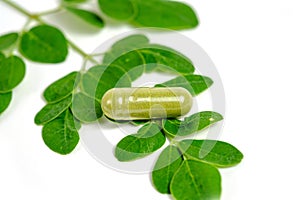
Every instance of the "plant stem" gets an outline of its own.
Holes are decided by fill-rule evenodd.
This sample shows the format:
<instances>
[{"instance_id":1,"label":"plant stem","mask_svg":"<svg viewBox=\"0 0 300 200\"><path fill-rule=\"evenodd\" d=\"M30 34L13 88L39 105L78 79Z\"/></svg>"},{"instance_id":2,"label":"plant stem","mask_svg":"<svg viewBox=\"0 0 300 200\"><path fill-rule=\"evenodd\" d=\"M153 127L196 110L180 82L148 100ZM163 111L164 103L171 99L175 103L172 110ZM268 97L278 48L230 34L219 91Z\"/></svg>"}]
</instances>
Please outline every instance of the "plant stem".
<instances>
[{"instance_id":1,"label":"plant stem","mask_svg":"<svg viewBox=\"0 0 300 200\"><path fill-rule=\"evenodd\" d=\"M40 18L41 14L57 12L62 9L59 6L57 9L39 14L33 14L29 12L23 8L16 4L10 0L1 0L9 6L13 8L19 12L26 16L30 19L34 20L42 24L48 24ZM67 39L67 41L70 47L85 59L90 61L94 63L94 64L98 64L98 63L94 58L93 60L92 56L86 53L79 47L74 43L71 40Z\"/></svg>"},{"instance_id":2,"label":"plant stem","mask_svg":"<svg viewBox=\"0 0 300 200\"><path fill-rule=\"evenodd\" d=\"M38 13L37 15L39 16L43 16L57 13L63 10L64 9L60 6L57 7L57 8L50 10Z\"/></svg>"},{"instance_id":3,"label":"plant stem","mask_svg":"<svg viewBox=\"0 0 300 200\"><path fill-rule=\"evenodd\" d=\"M10 0L3 0L4 4L5 3L16 10L25 15L29 18L32 18L33 16L33 15L21 7Z\"/></svg>"}]
</instances>

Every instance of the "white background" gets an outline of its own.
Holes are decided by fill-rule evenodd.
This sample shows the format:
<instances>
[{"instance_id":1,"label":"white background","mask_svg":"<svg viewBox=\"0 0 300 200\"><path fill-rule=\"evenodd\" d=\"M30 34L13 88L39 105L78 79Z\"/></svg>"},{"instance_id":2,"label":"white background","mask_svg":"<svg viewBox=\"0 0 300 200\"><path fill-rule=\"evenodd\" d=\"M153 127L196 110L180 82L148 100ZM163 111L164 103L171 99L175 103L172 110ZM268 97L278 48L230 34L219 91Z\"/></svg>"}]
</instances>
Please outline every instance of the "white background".
<instances>
[{"instance_id":1,"label":"white background","mask_svg":"<svg viewBox=\"0 0 300 200\"><path fill-rule=\"evenodd\" d=\"M196 29L182 32L205 49L216 65L224 84L226 96L226 118L221 140L231 143L239 148L244 154L245 158L239 166L233 168L221 170L223 182L222 200L283 199L300 199L299 186L296 182L300 179L299 148L299 118L300 106L299 88L300 46L300 5L298 0L254 0L250 1L230 0L193 1L185 0L195 8L201 20L201 25ZM160 194L152 187L149 175L136 175L120 173L105 167L92 158L80 144L73 153L67 156L62 156L54 153L45 146L41 138L41 128L32 123L34 116L44 104L41 95L46 86L69 72L80 68L81 58L71 51L66 63L55 65L41 65L27 62L27 72L25 80L14 91L14 98L9 108L0 118L0 199L46 199L87 199L91 200L108 199L148 199L169 199L169 197ZM129 25L108 26L100 32L81 30L74 34L76 27L66 20L58 24L66 29L67 35L89 53L97 45L114 35L130 30ZM0 1L0 32L4 33L13 30L18 31L26 21L23 17ZM50 0L17 0L29 11L38 11L56 6L57 2ZM60 18L52 18L48 20L52 22Z\"/></svg>"}]
</instances>

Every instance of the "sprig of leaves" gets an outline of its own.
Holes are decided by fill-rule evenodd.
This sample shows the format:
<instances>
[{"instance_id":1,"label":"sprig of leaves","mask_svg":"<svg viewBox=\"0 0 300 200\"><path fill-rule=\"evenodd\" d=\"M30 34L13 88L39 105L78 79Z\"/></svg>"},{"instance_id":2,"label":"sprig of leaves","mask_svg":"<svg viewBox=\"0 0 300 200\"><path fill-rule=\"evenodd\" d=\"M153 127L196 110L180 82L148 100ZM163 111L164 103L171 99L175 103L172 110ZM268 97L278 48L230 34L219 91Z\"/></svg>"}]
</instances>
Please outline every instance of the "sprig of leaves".
<instances>
[{"instance_id":1,"label":"sprig of leaves","mask_svg":"<svg viewBox=\"0 0 300 200\"><path fill-rule=\"evenodd\" d=\"M163 194L170 194L177 200L193 199L197 200L216 199L220 199L221 193L221 176L217 168L218 167L224 168L234 166L241 162L243 155L237 148L225 142L214 140L196 140L192 139L178 140L173 136L186 135L186 129L176 128L171 129L168 127L163 126L159 128L154 132L158 132L162 135L160 139L153 139L153 132L151 131L145 132L150 125L159 127L160 123L152 122L145 125L139 130L137 134L127 136L118 143L115 150L115 156L120 161L130 161L135 159L142 158L159 149L164 143L163 134L166 138L170 138L170 145L163 150L156 162L152 172L152 180L157 191ZM216 123L216 120L206 121L213 116L219 116L219 121L222 119L220 114L209 111L194 114L183 121L176 120L178 127L186 126L189 127L199 127L194 131L198 132ZM143 132L142 137L138 137L140 132ZM194 125L197 120L197 126ZM155 148L147 148L149 147L157 147Z\"/></svg>"},{"instance_id":2,"label":"sprig of leaves","mask_svg":"<svg viewBox=\"0 0 300 200\"><path fill-rule=\"evenodd\" d=\"M29 28L27 22L21 31L9 33L0 36L0 114L7 108L12 98L12 91L23 79L25 75L25 64L22 58L41 63L62 63L67 58L70 47L83 57L96 65L87 71L73 72L56 81L47 88L43 95L47 103L35 117L35 124L43 125L42 136L45 143L52 151L65 155L72 152L77 145L79 140L78 131L83 123L90 123L96 121L103 116L100 104L103 94L108 90L115 87L131 87L131 82L139 78L142 74L156 70L176 74L175 78L166 82L156 85L156 87L185 87L194 97L209 88L213 82L210 78L194 74L194 66L188 58L171 48L151 43L145 35L133 35L116 42L108 52L106 52L101 63L94 59L92 55L86 53L65 37L63 31L46 23L42 18L45 15L65 11L96 28L102 29L105 24L101 16L94 11L83 9L81 5L87 0L62 0L60 6L56 9L37 14L30 13L9 0L2 1L28 17L28 22L34 21L38 24ZM176 119L169 119L151 122L143 121L131 122L136 125L143 124L142 128L136 133L123 138L116 147L115 152L116 158L121 161L129 161L145 157L161 148L168 138L171 143L159 156L152 173L152 180L157 190L162 193L171 194L176 200L193 199L219 199L221 192L221 181L220 174L216 167L231 167L241 162L243 156L240 151L228 143L212 140L178 140L178 136L188 136L209 127L224 118L216 112L206 111L187 116L183 121ZM119 21L123 21L139 27L155 27L179 30L193 28L199 23L195 13L188 5L176 1L162 0L98 0L99 6L105 15ZM17 49L20 55L15 54Z\"/></svg>"},{"instance_id":3,"label":"sprig of leaves","mask_svg":"<svg viewBox=\"0 0 300 200\"><path fill-rule=\"evenodd\" d=\"M43 132L43 138L47 146L54 151L63 154L69 153L75 148L80 124L95 122L103 116L100 104L103 94L108 90L115 87L130 87L132 81L137 79L144 73L154 70L158 70L163 73L162 69L169 69L164 72L178 74L175 78L155 86L158 87L182 87L188 90L195 96L207 90L214 82L208 77L194 74L194 64L182 54L168 47L152 44L144 34L131 35L116 42L103 56L102 64L96 65L85 71L71 73L53 83L44 91L44 96L48 103L36 116L36 123L44 125ZM137 133L124 137L115 147L115 157L122 162L127 162L146 157L161 148L166 143L166 138L170 139L170 145L161 152L152 172L152 180L156 189L163 194L171 194L177 200L192 199L219 199L221 192L221 178L217 167L230 167L240 163L243 157L241 152L233 146L224 142L213 140L181 140L179 136L187 136L198 133L203 130L212 126L223 119L221 114L211 111L197 112L181 120L177 119L168 119L152 121L135 121L130 123L142 126ZM184 68L179 70L170 57L176 57ZM70 119L74 122L70 127ZM70 104L70 98L74 98ZM56 131L51 133L51 129ZM132 69L135 73L131 74Z\"/></svg>"},{"instance_id":4,"label":"sprig of leaves","mask_svg":"<svg viewBox=\"0 0 300 200\"><path fill-rule=\"evenodd\" d=\"M138 34L131 35L120 40L113 44L111 48L104 55L101 63L92 67L86 71L76 72L72 72L58 80L46 88L43 95L47 103L35 117L35 124L44 126L60 117L62 113L70 108L72 117L82 123L91 123L96 121L103 116L100 104L102 97L107 90L116 87L131 87L132 81L138 78L144 73L148 72L147 68L150 66L156 66L150 71L157 70L168 69L168 72L176 73L178 78L188 76L186 73L194 73L194 67L192 63L188 58L169 47L159 45L151 44L150 40L144 35ZM202 85L205 83L201 80L194 80L189 84L194 85L198 83ZM181 67L173 61L173 57L180 61ZM49 141L45 141L46 145L55 145L56 143ZM185 86L177 84L180 88L189 85L188 79ZM46 140L52 140L51 136L43 139ZM52 146L49 146L50 149L59 149ZM65 155L65 151L61 152L55 151ZM72 152L71 148L63 148L68 149ZM138 120L134 123L140 123ZM147 123L146 120L141 123ZM139 137L139 134L133 137ZM151 59L148 58L151 54ZM162 62L162 57L164 58ZM131 73L133 71L136 73ZM68 143L63 144L68 145Z\"/></svg>"},{"instance_id":5,"label":"sprig of leaves","mask_svg":"<svg viewBox=\"0 0 300 200\"><path fill-rule=\"evenodd\" d=\"M25 75L25 65L24 58L34 62L54 64L64 62L67 58L70 47L85 59L89 60L94 63L98 63L92 56L86 53L71 41L64 36L63 30L57 28L49 24L43 20L44 16L60 12L67 12L73 15L78 19L98 29L102 29L105 25L103 18L94 10L89 10L82 8L82 4L87 4L88 0L61 0L61 4L57 8L39 13L31 13L10 0L3 0L2 2L13 8L28 18L28 22L24 25L23 29L18 32L12 32L0 35L0 99L1 105L0 114L6 110L12 98L12 91L23 79ZM99 8L107 15L115 19L122 21L130 21L131 24L141 27L155 27L173 29L184 29L196 27L198 24L198 20L193 10L187 5L179 2L159 0L144 1L138 0L98 0ZM149 52L132 52L130 56L134 57L136 64L141 63L143 58L154 59L153 53L154 53L152 48L145 50ZM142 72L137 70L129 73L134 80L136 71L138 77ZM134 37L126 42L138 44L139 40L134 41L138 37ZM30 21L35 21L37 25L35 25L29 29L28 25ZM115 62L120 65L125 62L121 58ZM138 62L135 54L143 54ZM104 61L111 60L111 55L107 55ZM133 63L124 63L128 66ZM169 59L174 59L170 54ZM16 55L16 49L20 55ZM127 68L127 72L131 68Z\"/></svg>"}]
</instances>

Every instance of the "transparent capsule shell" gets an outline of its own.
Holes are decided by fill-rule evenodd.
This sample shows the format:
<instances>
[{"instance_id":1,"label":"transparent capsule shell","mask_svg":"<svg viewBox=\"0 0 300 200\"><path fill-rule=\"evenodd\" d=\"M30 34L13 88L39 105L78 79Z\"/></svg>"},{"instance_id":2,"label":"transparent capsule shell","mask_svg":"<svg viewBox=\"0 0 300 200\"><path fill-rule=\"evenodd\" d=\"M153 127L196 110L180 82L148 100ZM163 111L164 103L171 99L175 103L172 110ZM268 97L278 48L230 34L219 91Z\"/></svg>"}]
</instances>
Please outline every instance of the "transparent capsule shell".
<instances>
[{"instance_id":1,"label":"transparent capsule shell","mask_svg":"<svg viewBox=\"0 0 300 200\"><path fill-rule=\"evenodd\" d=\"M156 87L150 88L143 87L139 88L115 88L111 89L105 93L102 99L101 104L102 109L105 115L109 118L116 120L140 120L162 118L175 118L187 114L190 110L192 106L193 102L191 94L185 89L180 87Z\"/></svg>"}]
</instances>

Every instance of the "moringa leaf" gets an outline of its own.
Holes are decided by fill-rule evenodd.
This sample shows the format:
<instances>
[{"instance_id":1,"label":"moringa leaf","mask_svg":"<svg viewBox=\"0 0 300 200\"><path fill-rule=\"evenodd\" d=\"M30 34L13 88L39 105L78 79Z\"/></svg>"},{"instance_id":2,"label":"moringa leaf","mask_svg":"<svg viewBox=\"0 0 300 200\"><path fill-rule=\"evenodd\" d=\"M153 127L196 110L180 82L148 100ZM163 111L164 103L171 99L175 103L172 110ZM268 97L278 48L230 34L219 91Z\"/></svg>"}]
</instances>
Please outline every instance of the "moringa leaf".
<instances>
[{"instance_id":1,"label":"moringa leaf","mask_svg":"<svg viewBox=\"0 0 300 200\"><path fill-rule=\"evenodd\" d=\"M197 26L199 22L195 13L192 8L185 4L180 2L163 0L147 0L149 1L141 0L132 0L133 4L137 6L136 7L137 13L131 23L138 26L145 27L154 27L170 29L179 30L193 28Z\"/></svg>"},{"instance_id":2,"label":"moringa leaf","mask_svg":"<svg viewBox=\"0 0 300 200\"><path fill-rule=\"evenodd\" d=\"M123 68L129 76L132 82L138 78L143 74L144 70L144 61L142 56L139 52L139 51L134 50L129 52L128 52L120 56L113 61L108 68L110 68L110 66L118 66Z\"/></svg>"},{"instance_id":3,"label":"moringa leaf","mask_svg":"<svg viewBox=\"0 0 300 200\"><path fill-rule=\"evenodd\" d=\"M106 70L107 66L108 65L96 65L91 68L82 75L81 84L81 88L84 92L84 93L89 95L91 97L97 97L96 92L99 81L104 71ZM101 100L101 98L100 98L97 100ZM123 71L122 72L123 74Z\"/></svg>"},{"instance_id":4,"label":"moringa leaf","mask_svg":"<svg viewBox=\"0 0 300 200\"><path fill-rule=\"evenodd\" d=\"M114 43L109 51L105 53L104 57L103 58L103 63L111 63L123 54L127 53L133 50L143 47L148 44L149 44L149 40L145 35L139 34L135 34L126 37Z\"/></svg>"},{"instance_id":5,"label":"moringa leaf","mask_svg":"<svg viewBox=\"0 0 300 200\"><path fill-rule=\"evenodd\" d=\"M56 118L66 110L69 108L72 102L72 97L70 94L70 96L56 103L48 104L41 109L37 114L34 120L37 125L43 125L55 119Z\"/></svg>"},{"instance_id":6,"label":"moringa leaf","mask_svg":"<svg viewBox=\"0 0 300 200\"><path fill-rule=\"evenodd\" d=\"M0 53L0 62L5 59L5 55L1 52Z\"/></svg>"},{"instance_id":7,"label":"moringa leaf","mask_svg":"<svg viewBox=\"0 0 300 200\"><path fill-rule=\"evenodd\" d=\"M114 65L108 65L110 66L102 65L98 65L89 69L82 77L82 84L81 82L82 89L87 95L96 99L101 102L102 97L105 93L107 91L112 88L119 87L130 87L131 85L131 80L124 69L118 66Z\"/></svg>"},{"instance_id":8,"label":"moringa leaf","mask_svg":"<svg viewBox=\"0 0 300 200\"><path fill-rule=\"evenodd\" d=\"M112 18L123 21L127 21L131 19L135 14L135 11L133 3L132 4L131 0L98 0L98 3L103 13Z\"/></svg>"},{"instance_id":9,"label":"moringa leaf","mask_svg":"<svg viewBox=\"0 0 300 200\"><path fill-rule=\"evenodd\" d=\"M24 78L25 74L25 64L22 59L16 56L10 56L10 57L2 59L0 63L0 93L6 93L10 91L16 87Z\"/></svg>"},{"instance_id":10,"label":"moringa leaf","mask_svg":"<svg viewBox=\"0 0 300 200\"><path fill-rule=\"evenodd\" d=\"M178 74L191 74L193 73L195 69L191 61L186 57L180 53L168 47L162 47L164 46L159 47L151 46L150 44L150 47L139 49L139 52L143 55L145 62L146 65L151 64L155 64L153 70L153 65L150 70L148 68L148 71L153 71L154 69L158 69L169 72L174 72Z\"/></svg>"},{"instance_id":11,"label":"moringa leaf","mask_svg":"<svg viewBox=\"0 0 300 200\"><path fill-rule=\"evenodd\" d=\"M192 28L196 27L199 23L196 15L192 8L187 5L186 4L174 1L158 0L145 1L143 0L98 0L99 5L101 9L104 13L110 17L118 20L127 21L134 25L142 27L154 27L178 30Z\"/></svg>"},{"instance_id":12,"label":"moringa leaf","mask_svg":"<svg viewBox=\"0 0 300 200\"><path fill-rule=\"evenodd\" d=\"M149 42L149 38L142 34L132 34L134 35L130 35L118 41L113 44L111 49L113 50L128 49L128 48L134 50L132 49L138 48L147 44L149 44L150 40Z\"/></svg>"},{"instance_id":13,"label":"moringa leaf","mask_svg":"<svg viewBox=\"0 0 300 200\"><path fill-rule=\"evenodd\" d=\"M198 95L199 94L209 88L213 83L213 82L209 77L205 77L205 76L190 74L192 75L187 75L179 76L175 78L160 84L155 85L155 87L182 87L186 89L194 96Z\"/></svg>"},{"instance_id":14,"label":"moringa leaf","mask_svg":"<svg viewBox=\"0 0 300 200\"><path fill-rule=\"evenodd\" d=\"M195 159L201 161L214 165L217 167L230 167L236 165L241 162L243 158L243 154L236 148L232 145L225 142L213 140L184 140L179 142L178 146L183 154L187 157L191 159Z\"/></svg>"},{"instance_id":15,"label":"moringa leaf","mask_svg":"<svg viewBox=\"0 0 300 200\"><path fill-rule=\"evenodd\" d=\"M42 136L45 143L51 150L58 153L63 155L71 153L77 145L79 141L79 137L76 125L79 122L75 122L73 116L69 110L67 110L57 118L50 122L46 124L45 125L42 130Z\"/></svg>"},{"instance_id":16,"label":"moringa leaf","mask_svg":"<svg viewBox=\"0 0 300 200\"><path fill-rule=\"evenodd\" d=\"M10 33L0 36L0 51L5 50L9 48L16 43L17 40L19 36L18 33L13 33L15 32L11 33Z\"/></svg>"},{"instance_id":17,"label":"moringa leaf","mask_svg":"<svg viewBox=\"0 0 300 200\"><path fill-rule=\"evenodd\" d=\"M170 184L173 177L175 173L178 169L183 161L182 157L177 147L171 145L167 147L167 148L163 150L155 164L154 168L152 172L152 180L155 187L160 193L166 194L170 194Z\"/></svg>"},{"instance_id":18,"label":"moringa leaf","mask_svg":"<svg viewBox=\"0 0 300 200\"><path fill-rule=\"evenodd\" d=\"M9 93L0 93L0 115L7 109L12 99L12 92L7 92Z\"/></svg>"},{"instance_id":19,"label":"moringa leaf","mask_svg":"<svg viewBox=\"0 0 300 200\"><path fill-rule=\"evenodd\" d=\"M163 120L163 130L168 134L174 136L184 136L188 135L193 134L206 128L214 124L223 119L222 115L218 113L210 111L206 111L202 112L196 113L188 117L184 118L184 120L182 121L175 119L169 119Z\"/></svg>"},{"instance_id":20,"label":"moringa leaf","mask_svg":"<svg viewBox=\"0 0 300 200\"><path fill-rule=\"evenodd\" d=\"M144 35L139 34L135 34L124 38L120 40L113 44L110 50L105 54L103 59L103 63L117 65L123 67L129 74L132 80L135 80L142 75L143 71L150 72L157 69L169 72L174 72L178 74L189 74L193 73L195 69L192 63L192 61L181 53L171 48L162 45L154 44L149 44L149 39ZM140 66L140 69L135 67Z\"/></svg>"},{"instance_id":21,"label":"moringa leaf","mask_svg":"<svg viewBox=\"0 0 300 200\"><path fill-rule=\"evenodd\" d=\"M137 134L129 135L122 139L117 145L115 151L115 156L118 160L123 162L126 161L130 161L145 157L146 156L152 153L157 150L164 145L166 139L165 139L164 135L161 131L159 126L155 123L148 123L138 130Z\"/></svg>"},{"instance_id":22,"label":"moringa leaf","mask_svg":"<svg viewBox=\"0 0 300 200\"><path fill-rule=\"evenodd\" d=\"M75 117L80 121L86 123L94 122L101 118L103 114L100 103L96 100L88 96L81 92L79 92L74 95L71 109Z\"/></svg>"},{"instance_id":23,"label":"moringa leaf","mask_svg":"<svg viewBox=\"0 0 300 200\"><path fill-rule=\"evenodd\" d=\"M72 72L56 81L46 88L43 95L45 99L48 103L54 103L58 101L60 101L65 98L72 94L73 90L74 91L78 84L80 78L80 73L75 71L76 72Z\"/></svg>"},{"instance_id":24,"label":"moringa leaf","mask_svg":"<svg viewBox=\"0 0 300 200\"><path fill-rule=\"evenodd\" d=\"M219 171L214 167L208 164L197 161L191 160L185 160L175 174L171 182L170 189L172 195L174 199L181 200L215 200L220 199L221 191L221 177Z\"/></svg>"},{"instance_id":25,"label":"moringa leaf","mask_svg":"<svg viewBox=\"0 0 300 200\"><path fill-rule=\"evenodd\" d=\"M96 14L90 11L85 10L72 7L68 6L65 6L66 10L75 15L81 19L89 24L94 26L98 28L103 28L104 26L104 21Z\"/></svg>"},{"instance_id":26,"label":"moringa leaf","mask_svg":"<svg viewBox=\"0 0 300 200\"><path fill-rule=\"evenodd\" d=\"M59 63L65 60L68 53L68 46L66 38L60 30L54 27L46 25L38 25L40 26L33 27L30 31L26 32L22 35L20 44L19 49L23 56L30 60L37 62L46 63Z\"/></svg>"}]
</instances>

